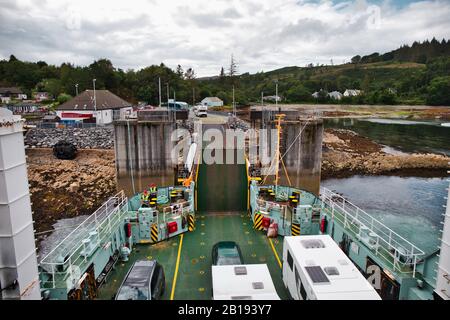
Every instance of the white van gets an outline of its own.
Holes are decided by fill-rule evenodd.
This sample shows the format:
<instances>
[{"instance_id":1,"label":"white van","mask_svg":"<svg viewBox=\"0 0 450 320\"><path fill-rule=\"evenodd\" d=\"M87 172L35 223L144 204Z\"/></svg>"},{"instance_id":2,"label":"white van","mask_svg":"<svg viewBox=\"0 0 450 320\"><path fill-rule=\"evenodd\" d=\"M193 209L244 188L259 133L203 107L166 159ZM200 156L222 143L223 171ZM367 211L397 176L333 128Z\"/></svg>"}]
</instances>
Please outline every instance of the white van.
<instances>
[{"instance_id":1,"label":"white van","mask_svg":"<svg viewBox=\"0 0 450 320\"><path fill-rule=\"evenodd\" d=\"M283 269L282 273L283 281L292 298L296 300L382 300L373 287L363 276L352 262L339 247L329 235L314 235L312 236L288 236L284 238L283 251Z\"/></svg>"},{"instance_id":2,"label":"white van","mask_svg":"<svg viewBox=\"0 0 450 320\"><path fill-rule=\"evenodd\" d=\"M212 282L213 300L280 300L272 280L270 273L266 264L249 264L245 265L212 265Z\"/></svg>"},{"instance_id":3,"label":"white van","mask_svg":"<svg viewBox=\"0 0 450 320\"><path fill-rule=\"evenodd\" d=\"M208 108L207 105L196 105L194 108L194 112L197 117L207 117L207 112Z\"/></svg>"}]
</instances>

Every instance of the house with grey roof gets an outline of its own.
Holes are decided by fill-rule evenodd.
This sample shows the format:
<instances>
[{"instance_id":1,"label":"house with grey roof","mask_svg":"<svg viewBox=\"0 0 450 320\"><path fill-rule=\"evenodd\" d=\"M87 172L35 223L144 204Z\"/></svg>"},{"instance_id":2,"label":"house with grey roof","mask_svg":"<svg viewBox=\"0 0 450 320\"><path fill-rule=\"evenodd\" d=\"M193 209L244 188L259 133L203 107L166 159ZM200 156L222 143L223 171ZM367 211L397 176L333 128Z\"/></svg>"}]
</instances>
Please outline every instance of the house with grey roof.
<instances>
[{"instance_id":1,"label":"house with grey roof","mask_svg":"<svg viewBox=\"0 0 450 320\"><path fill-rule=\"evenodd\" d=\"M56 112L62 122L95 122L101 125L109 124L118 119L125 119L127 115L131 114L133 110L132 104L126 101L107 90L95 90L95 95L93 90L86 90L68 101L57 107Z\"/></svg>"},{"instance_id":2,"label":"house with grey roof","mask_svg":"<svg viewBox=\"0 0 450 320\"><path fill-rule=\"evenodd\" d=\"M328 92L328 96L332 99L337 100L341 100L343 96L343 94L338 91L333 91L329 93Z\"/></svg>"},{"instance_id":3,"label":"house with grey roof","mask_svg":"<svg viewBox=\"0 0 450 320\"><path fill-rule=\"evenodd\" d=\"M223 101L217 97L205 97L201 102L202 105L205 105L209 107L218 107L223 106Z\"/></svg>"},{"instance_id":4,"label":"house with grey roof","mask_svg":"<svg viewBox=\"0 0 450 320\"><path fill-rule=\"evenodd\" d=\"M21 89L16 87L0 87L0 101L3 103L8 103L12 100L25 100L27 99L27 95L23 93Z\"/></svg>"}]
</instances>

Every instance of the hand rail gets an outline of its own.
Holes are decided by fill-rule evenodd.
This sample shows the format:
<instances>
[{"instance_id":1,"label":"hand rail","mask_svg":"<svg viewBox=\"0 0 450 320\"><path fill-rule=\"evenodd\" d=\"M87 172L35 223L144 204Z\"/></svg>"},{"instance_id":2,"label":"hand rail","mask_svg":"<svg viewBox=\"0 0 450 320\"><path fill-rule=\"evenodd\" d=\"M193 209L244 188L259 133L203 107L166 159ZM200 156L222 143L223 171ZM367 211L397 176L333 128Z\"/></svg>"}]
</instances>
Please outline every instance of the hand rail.
<instances>
[{"instance_id":1,"label":"hand rail","mask_svg":"<svg viewBox=\"0 0 450 320\"><path fill-rule=\"evenodd\" d=\"M320 198L323 204L328 206L329 208L322 206L322 210L328 211L332 218L337 218L337 213L344 216L342 222L346 228L352 225L359 228L364 227L376 235L377 243L376 253L378 256L378 250L383 249L394 259L393 265L394 269L400 268L396 265L413 266L413 276L415 276L415 269L418 258L424 255L423 251L412 243L379 221L363 210L341 196L324 187L321 187ZM406 257L403 263L396 254Z\"/></svg>"}]
</instances>

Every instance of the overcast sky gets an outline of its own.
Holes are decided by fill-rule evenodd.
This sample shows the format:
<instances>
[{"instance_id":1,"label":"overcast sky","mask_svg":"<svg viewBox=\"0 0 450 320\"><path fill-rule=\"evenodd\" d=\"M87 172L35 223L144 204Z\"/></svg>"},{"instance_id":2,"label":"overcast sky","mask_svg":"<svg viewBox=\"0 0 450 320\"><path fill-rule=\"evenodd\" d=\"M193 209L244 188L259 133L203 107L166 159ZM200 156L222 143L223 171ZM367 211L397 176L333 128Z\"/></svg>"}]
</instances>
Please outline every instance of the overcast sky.
<instances>
[{"instance_id":1,"label":"overcast sky","mask_svg":"<svg viewBox=\"0 0 450 320\"><path fill-rule=\"evenodd\" d=\"M238 63L240 73L248 72L267 71L285 66L303 66L309 62L329 64L332 58L335 64L347 61L354 55L388 51L417 40L450 38L450 0L389 0L324 1L316 0L171 0L38 0L0 0L0 59L8 58L11 53L21 60L33 61L44 60L53 64L69 62L79 65L86 65L99 58L109 58L116 67L137 69L162 62L173 68L179 63L185 68L193 67L198 76L217 75L222 65L227 68L232 52Z\"/></svg>"}]
</instances>

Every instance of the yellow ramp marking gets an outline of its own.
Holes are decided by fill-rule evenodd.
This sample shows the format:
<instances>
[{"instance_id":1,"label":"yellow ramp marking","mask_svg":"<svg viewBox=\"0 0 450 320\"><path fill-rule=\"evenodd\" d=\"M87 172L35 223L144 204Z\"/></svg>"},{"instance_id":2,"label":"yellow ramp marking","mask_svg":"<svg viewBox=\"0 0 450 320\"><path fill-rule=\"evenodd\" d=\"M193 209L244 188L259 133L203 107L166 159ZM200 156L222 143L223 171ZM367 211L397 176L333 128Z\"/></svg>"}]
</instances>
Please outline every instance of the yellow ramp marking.
<instances>
[{"instance_id":1,"label":"yellow ramp marking","mask_svg":"<svg viewBox=\"0 0 450 320\"><path fill-rule=\"evenodd\" d=\"M174 275L173 280L171 293L170 297L170 301L174 299L175 287L176 289L177 276L179 267L181 251L183 242L183 238L184 234L181 234L180 242L178 250L177 259Z\"/></svg>"},{"instance_id":2,"label":"yellow ramp marking","mask_svg":"<svg viewBox=\"0 0 450 320\"><path fill-rule=\"evenodd\" d=\"M274 246L271 238L268 238L269 241L272 249L277 261L280 268L282 268L282 264L280 259L278 255Z\"/></svg>"}]
</instances>

